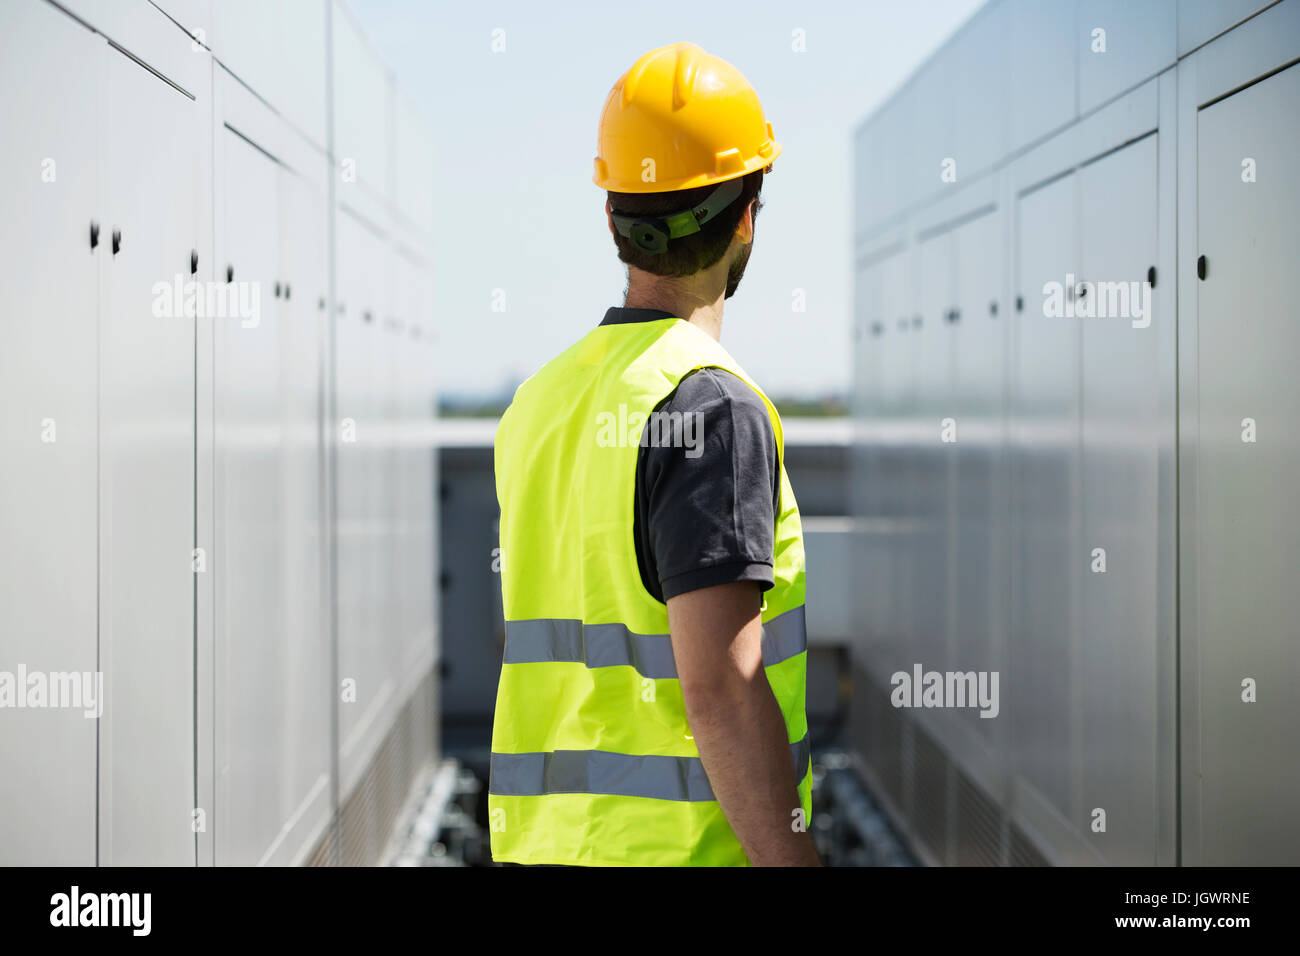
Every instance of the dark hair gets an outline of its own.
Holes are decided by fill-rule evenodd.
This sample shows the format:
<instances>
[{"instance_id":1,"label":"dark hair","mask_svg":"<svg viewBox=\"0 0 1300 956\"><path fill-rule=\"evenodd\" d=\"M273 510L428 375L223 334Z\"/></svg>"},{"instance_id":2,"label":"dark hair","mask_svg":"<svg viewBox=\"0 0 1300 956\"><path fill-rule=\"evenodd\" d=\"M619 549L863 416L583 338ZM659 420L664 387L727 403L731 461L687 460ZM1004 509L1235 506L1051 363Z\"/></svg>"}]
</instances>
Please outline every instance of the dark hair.
<instances>
[{"instance_id":1,"label":"dark hair","mask_svg":"<svg viewBox=\"0 0 1300 956\"><path fill-rule=\"evenodd\" d=\"M622 262L659 276L674 277L690 276L713 265L722 259L748 204L760 195L764 172L761 168L742 177L742 194L711 220L703 225L698 233L669 240L666 252L659 255L649 255L635 247L629 238L615 233L613 237ZM660 216L690 209L704 200L718 185L713 184L685 190L654 193L637 193L607 192L613 212L635 216ZM755 216L762 203L760 199L755 208Z\"/></svg>"}]
</instances>

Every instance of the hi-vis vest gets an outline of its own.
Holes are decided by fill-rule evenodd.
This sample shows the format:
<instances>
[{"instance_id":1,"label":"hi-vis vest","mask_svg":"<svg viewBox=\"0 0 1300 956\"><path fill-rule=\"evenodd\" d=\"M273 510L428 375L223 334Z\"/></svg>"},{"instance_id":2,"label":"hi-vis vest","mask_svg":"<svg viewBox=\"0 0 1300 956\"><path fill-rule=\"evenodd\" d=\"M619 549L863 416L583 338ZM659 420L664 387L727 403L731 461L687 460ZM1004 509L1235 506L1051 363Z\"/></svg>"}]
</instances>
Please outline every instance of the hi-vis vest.
<instances>
[{"instance_id":1,"label":"hi-vis vest","mask_svg":"<svg viewBox=\"0 0 1300 956\"><path fill-rule=\"evenodd\" d=\"M688 322L676 318L597 327L521 385L497 428L495 451L506 642L493 727L489 799L492 856L501 863L601 865L745 865L749 862L713 794L688 723L670 641L666 606L644 589L633 542L637 453L647 417L689 371L714 366L736 374L764 398L775 433L780 466L780 500L774 538L774 587L764 593L762 653L767 677L783 714L802 808L791 808L790 827L807 826L811 811L811 769L805 702L806 640L804 620L805 564L799 513L784 467L783 431L775 407L715 340Z\"/></svg>"}]
</instances>

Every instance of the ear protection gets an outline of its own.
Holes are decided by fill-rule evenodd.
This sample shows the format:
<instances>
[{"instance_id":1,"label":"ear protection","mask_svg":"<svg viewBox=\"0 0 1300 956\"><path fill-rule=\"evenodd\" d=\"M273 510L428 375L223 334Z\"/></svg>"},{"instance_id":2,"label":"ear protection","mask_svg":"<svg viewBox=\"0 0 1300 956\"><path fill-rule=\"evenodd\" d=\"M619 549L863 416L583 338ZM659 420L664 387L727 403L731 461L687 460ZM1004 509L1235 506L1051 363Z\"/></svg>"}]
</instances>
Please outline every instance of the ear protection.
<instances>
[{"instance_id":1,"label":"ear protection","mask_svg":"<svg viewBox=\"0 0 1300 956\"><path fill-rule=\"evenodd\" d=\"M722 183L700 203L692 208L658 217L638 217L612 212L612 219L619 234L629 239L636 248L649 256L666 253L669 240L697 233L700 227L714 218L741 195L743 189L742 178L735 178Z\"/></svg>"}]
</instances>

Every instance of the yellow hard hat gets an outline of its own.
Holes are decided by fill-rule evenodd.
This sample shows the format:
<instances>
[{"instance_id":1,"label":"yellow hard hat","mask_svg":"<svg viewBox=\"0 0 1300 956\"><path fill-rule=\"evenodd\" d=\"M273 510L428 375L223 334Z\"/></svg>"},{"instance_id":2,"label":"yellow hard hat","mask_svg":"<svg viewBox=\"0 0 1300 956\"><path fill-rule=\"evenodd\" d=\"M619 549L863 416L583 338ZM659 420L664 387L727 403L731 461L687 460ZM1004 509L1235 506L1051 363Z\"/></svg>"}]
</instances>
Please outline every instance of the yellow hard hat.
<instances>
[{"instance_id":1,"label":"yellow hard hat","mask_svg":"<svg viewBox=\"0 0 1300 956\"><path fill-rule=\"evenodd\" d=\"M594 182L605 190L627 193L650 193L689 189L734 179L770 165L781 152L754 88L733 65L691 43L683 42L655 49L641 56L613 87L606 101L599 126Z\"/></svg>"}]
</instances>

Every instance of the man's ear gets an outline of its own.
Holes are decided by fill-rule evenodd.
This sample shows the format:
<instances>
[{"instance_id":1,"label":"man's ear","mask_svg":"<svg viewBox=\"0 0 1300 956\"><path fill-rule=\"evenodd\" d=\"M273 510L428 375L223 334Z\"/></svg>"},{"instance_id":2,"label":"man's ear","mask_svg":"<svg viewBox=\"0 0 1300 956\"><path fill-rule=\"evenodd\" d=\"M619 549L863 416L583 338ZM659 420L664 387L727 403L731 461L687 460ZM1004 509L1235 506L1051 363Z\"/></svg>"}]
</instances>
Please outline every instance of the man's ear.
<instances>
[{"instance_id":1,"label":"man's ear","mask_svg":"<svg viewBox=\"0 0 1300 956\"><path fill-rule=\"evenodd\" d=\"M605 206L605 210L607 214L607 222L611 235L617 235L616 229L612 219L612 202L607 198Z\"/></svg>"},{"instance_id":2,"label":"man's ear","mask_svg":"<svg viewBox=\"0 0 1300 956\"><path fill-rule=\"evenodd\" d=\"M745 210L737 225L736 236L742 245L747 245L753 241L754 231L754 213L758 197L754 197L746 206Z\"/></svg>"}]
</instances>

